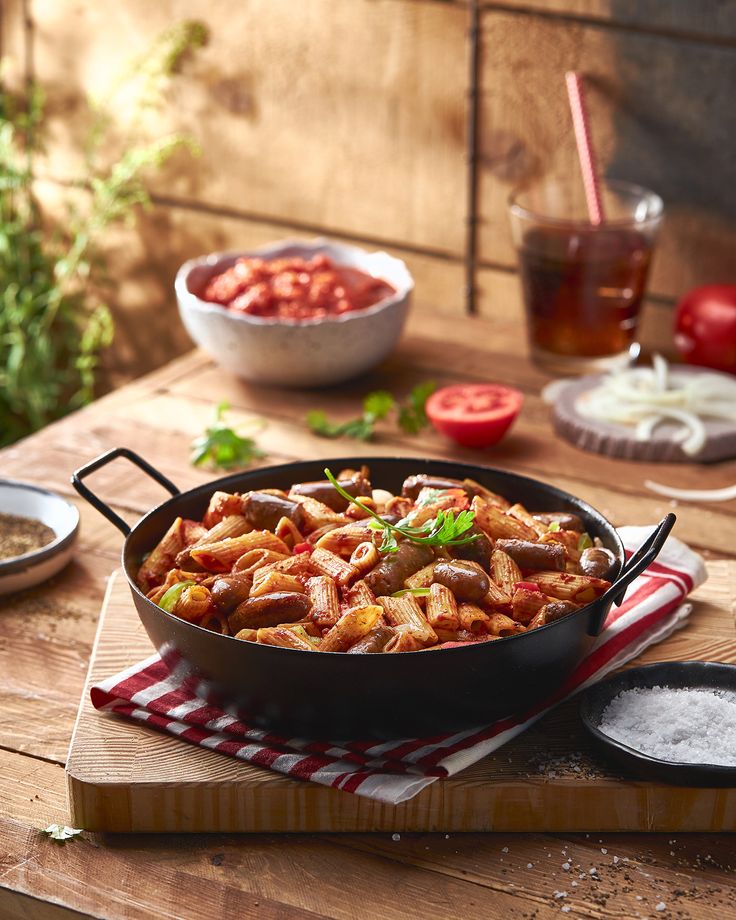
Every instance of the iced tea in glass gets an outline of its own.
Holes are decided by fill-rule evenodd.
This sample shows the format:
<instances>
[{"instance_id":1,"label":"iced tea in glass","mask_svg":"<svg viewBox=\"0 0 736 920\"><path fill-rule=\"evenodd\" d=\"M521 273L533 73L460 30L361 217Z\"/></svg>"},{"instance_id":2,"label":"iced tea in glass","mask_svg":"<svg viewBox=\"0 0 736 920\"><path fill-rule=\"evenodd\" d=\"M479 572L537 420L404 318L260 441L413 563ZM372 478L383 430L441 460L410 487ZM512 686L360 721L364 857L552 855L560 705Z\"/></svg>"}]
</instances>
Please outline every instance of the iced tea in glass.
<instances>
[{"instance_id":1,"label":"iced tea in glass","mask_svg":"<svg viewBox=\"0 0 736 920\"><path fill-rule=\"evenodd\" d=\"M588 220L578 186L550 182L511 197L510 210L514 242L517 249L532 359L547 371L565 374L583 373L610 366L627 353L636 336L637 324L657 231L664 210L660 196L640 187L617 181L603 185L605 222L596 226Z\"/></svg>"}]
</instances>

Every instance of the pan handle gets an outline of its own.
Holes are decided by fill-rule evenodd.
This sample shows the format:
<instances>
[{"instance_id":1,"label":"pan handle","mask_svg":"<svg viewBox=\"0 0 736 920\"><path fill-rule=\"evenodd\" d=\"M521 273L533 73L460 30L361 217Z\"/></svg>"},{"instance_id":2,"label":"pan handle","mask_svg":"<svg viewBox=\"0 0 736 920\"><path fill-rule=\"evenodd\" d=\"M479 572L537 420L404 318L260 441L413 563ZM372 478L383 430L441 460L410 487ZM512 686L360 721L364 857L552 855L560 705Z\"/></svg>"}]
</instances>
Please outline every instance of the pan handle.
<instances>
[{"instance_id":1,"label":"pan handle","mask_svg":"<svg viewBox=\"0 0 736 920\"><path fill-rule=\"evenodd\" d=\"M180 490L170 480L141 457L130 449L119 447L104 453L78 469L72 474L71 481L77 492L110 521L126 536L130 533L131 528L109 505L104 502L84 484L82 480L118 457L125 458L137 466L144 472L170 492L172 496L180 495Z\"/></svg>"},{"instance_id":2,"label":"pan handle","mask_svg":"<svg viewBox=\"0 0 736 920\"><path fill-rule=\"evenodd\" d=\"M607 592L616 606L620 606L630 585L656 558L660 552L676 521L676 514L668 513L654 529L649 536L624 564L620 576ZM589 625L589 634L596 636L600 633L610 608L610 604L604 604L601 610Z\"/></svg>"}]
</instances>

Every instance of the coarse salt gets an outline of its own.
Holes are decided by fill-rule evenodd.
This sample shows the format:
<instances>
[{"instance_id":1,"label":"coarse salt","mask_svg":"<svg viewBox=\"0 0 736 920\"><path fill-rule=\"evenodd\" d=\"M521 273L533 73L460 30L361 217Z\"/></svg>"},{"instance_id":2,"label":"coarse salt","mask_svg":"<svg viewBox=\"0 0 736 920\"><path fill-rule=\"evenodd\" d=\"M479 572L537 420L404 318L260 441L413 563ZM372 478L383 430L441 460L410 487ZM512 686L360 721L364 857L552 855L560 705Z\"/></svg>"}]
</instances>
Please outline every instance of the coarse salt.
<instances>
[{"instance_id":1,"label":"coarse salt","mask_svg":"<svg viewBox=\"0 0 736 920\"><path fill-rule=\"evenodd\" d=\"M670 762L710 764L736 767L736 693L725 690L695 689L676 689L657 686L650 688L634 688L620 692L604 710L598 727L604 734L644 754Z\"/></svg>"}]
</instances>

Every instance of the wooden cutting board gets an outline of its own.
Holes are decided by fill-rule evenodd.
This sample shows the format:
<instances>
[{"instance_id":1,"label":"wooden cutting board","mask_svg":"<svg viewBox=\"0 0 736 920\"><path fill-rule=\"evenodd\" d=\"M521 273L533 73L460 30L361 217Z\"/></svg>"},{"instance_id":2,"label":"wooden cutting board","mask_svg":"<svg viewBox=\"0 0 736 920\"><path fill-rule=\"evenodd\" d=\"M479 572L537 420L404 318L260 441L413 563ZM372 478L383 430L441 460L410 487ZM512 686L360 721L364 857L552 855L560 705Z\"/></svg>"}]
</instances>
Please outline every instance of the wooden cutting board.
<instances>
[{"instance_id":1,"label":"wooden cutting board","mask_svg":"<svg viewBox=\"0 0 736 920\"><path fill-rule=\"evenodd\" d=\"M94 711L86 689L82 699L67 764L67 781L72 825L90 830L122 832L501 831L736 831L736 789L684 788L619 777L594 752L578 720L576 700L564 704L524 735L454 778L437 781L409 802L389 807L352 794L288 778L194 746L157 731ZM636 663L690 658L736 663L736 626L734 620L736 561L709 563L710 580L695 594L696 606L688 626L640 657ZM91 659L88 685L151 655L151 645L137 617L124 576L119 572L110 582Z\"/></svg>"}]
</instances>

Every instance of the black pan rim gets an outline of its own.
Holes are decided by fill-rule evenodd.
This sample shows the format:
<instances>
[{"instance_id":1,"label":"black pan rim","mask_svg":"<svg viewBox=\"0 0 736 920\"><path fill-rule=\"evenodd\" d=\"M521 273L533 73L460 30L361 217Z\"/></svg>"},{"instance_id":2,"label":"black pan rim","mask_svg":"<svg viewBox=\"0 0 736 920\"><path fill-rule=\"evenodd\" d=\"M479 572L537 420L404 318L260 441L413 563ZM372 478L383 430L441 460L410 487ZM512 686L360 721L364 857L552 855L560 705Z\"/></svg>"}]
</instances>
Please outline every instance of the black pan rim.
<instances>
[{"instance_id":1,"label":"black pan rim","mask_svg":"<svg viewBox=\"0 0 736 920\"><path fill-rule=\"evenodd\" d=\"M644 753L613 738L601 730L595 722L591 712L594 699L603 695L610 701L622 690L638 687L645 689L652 685L644 682L646 678L658 673L677 671L705 674L709 671L726 671L732 673L736 684L736 664L691 659L682 661L664 661L625 669L610 676L583 691L579 705L579 714L584 727L596 740L607 748L612 748L645 767L655 768L674 775L688 774L722 779L733 778L736 782L736 766L663 760ZM704 681L690 685L695 689L714 686ZM632 677L643 677L642 683L631 682Z\"/></svg>"},{"instance_id":2,"label":"black pan rim","mask_svg":"<svg viewBox=\"0 0 736 920\"><path fill-rule=\"evenodd\" d=\"M225 485L241 482L244 477L266 476L273 470L285 472L319 464L352 467L390 462L408 463L427 468L440 465L449 466L466 476L492 473L538 487L542 486L552 497L574 505L610 531L616 543L618 567L615 578L619 576L625 560L623 544L613 524L599 511L583 500L557 487L526 475L507 470L439 458L419 458L400 456L373 456L351 455L347 457L329 457L318 460L303 460L271 465L238 472L201 485L171 497L147 512L134 526L124 542L121 558L123 569L132 591L156 612L177 624L224 642L240 641L178 618L154 604L138 587L126 564L126 552L131 537L151 517L174 505L184 497L191 498L221 490L226 491ZM498 647L500 643L528 639L533 634L528 632L519 635L504 637L490 642L468 643L466 647L461 646L436 650L446 654L455 653L483 655L487 653L488 647ZM552 629L571 618L579 618L587 614L591 605L605 602L606 594L564 618L533 630L534 635ZM260 654L272 653L284 661L283 654L302 655L311 653L300 650L267 646L256 646L253 642L246 645L260 648ZM398 657L425 655L432 650L404 652ZM385 661L385 656L353 656L358 660L378 658ZM345 653L327 652L322 655L343 657Z\"/></svg>"}]
</instances>

